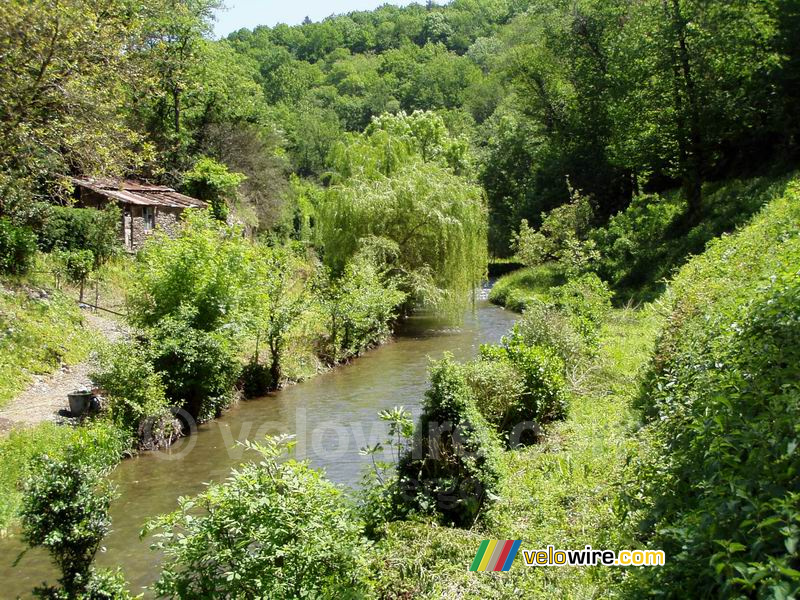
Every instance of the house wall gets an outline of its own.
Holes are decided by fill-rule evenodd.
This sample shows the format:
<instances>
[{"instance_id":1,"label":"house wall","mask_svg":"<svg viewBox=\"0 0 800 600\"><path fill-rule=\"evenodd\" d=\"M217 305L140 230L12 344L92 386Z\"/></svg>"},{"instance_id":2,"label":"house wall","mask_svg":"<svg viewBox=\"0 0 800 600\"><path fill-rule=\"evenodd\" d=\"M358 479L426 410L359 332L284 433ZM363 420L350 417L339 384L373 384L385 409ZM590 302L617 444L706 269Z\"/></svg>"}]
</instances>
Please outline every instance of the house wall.
<instances>
[{"instance_id":1,"label":"house wall","mask_svg":"<svg viewBox=\"0 0 800 600\"><path fill-rule=\"evenodd\" d=\"M145 230L145 221L142 206L132 205L128 205L131 211L132 223L132 243L129 249L135 252L141 249L149 236L159 229L163 230L168 236L173 237L177 234L181 213L185 209L156 206L152 207L155 214L155 229Z\"/></svg>"},{"instance_id":2,"label":"house wall","mask_svg":"<svg viewBox=\"0 0 800 600\"><path fill-rule=\"evenodd\" d=\"M122 214L119 225L119 239L125 246L126 238L125 231L126 221L125 214L126 210L130 212L129 226L131 231L130 244L126 249L135 252L141 249L149 236L157 229L162 229L168 236L173 237L177 234L180 218L184 209L180 208L157 206L152 207L155 214L155 229L151 230L145 229L143 206L118 203ZM80 195L80 204L87 208L103 209L112 201L106 197L96 193L91 190L83 189Z\"/></svg>"}]
</instances>

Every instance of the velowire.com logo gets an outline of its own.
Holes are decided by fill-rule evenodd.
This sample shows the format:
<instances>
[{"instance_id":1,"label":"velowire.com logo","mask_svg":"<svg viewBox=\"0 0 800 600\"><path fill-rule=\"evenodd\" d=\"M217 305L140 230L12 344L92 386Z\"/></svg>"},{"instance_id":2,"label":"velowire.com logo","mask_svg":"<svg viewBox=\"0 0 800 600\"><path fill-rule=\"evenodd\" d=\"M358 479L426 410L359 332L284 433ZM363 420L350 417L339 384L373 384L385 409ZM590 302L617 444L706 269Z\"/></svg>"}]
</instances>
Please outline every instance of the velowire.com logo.
<instances>
[{"instance_id":1,"label":"velowire.com logo","mask_svg":"<svg viewBox=\"0 0 800 600\"><path fill-rule=\"evenodd\" d=\"M470 571L508 571L511 567L521 545L521 540L483 540L481 543L475 558L470 567Z\"/></svg>"}]
</instances>

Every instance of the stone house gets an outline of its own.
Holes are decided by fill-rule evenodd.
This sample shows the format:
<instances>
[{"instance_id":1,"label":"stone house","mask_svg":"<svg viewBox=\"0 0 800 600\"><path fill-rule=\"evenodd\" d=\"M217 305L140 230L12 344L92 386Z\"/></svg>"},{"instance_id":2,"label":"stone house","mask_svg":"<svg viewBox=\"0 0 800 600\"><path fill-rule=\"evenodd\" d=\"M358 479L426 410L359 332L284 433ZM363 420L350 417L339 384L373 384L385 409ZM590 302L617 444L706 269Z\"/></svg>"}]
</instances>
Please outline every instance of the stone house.
<instances>
[{"instance_id":1,"label":"stone house","mask_svg":"<svg viewBox=\"0 0 800 600\"><path fill-rule=\"evenodd\" d=\"M77 207L103 209L111 203L116 203L120 208L122 213L119 231L121 240L126 250L134 252L140 249L149 235L158 228L171 236L175 235L178 223L184 210L189 209L205 209L208 205L200 200L181 194L169 187L128 180L73 178L72 182L76 188Z\"/></svg>"}]
</instances>

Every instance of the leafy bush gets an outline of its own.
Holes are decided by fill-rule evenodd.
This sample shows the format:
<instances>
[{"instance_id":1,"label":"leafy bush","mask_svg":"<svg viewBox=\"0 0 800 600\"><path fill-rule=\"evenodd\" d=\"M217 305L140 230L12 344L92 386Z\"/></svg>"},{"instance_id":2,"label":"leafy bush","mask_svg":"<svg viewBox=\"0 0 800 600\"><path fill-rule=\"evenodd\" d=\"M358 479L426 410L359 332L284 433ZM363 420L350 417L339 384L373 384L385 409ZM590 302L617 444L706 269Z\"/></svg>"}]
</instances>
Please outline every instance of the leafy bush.
<instances>
[{"instance_id":1,"label":"leafy bush","mask_svg":"<svg viewBox=\"0 0 800 600\"><path fill-rule=\"evenodd\" d=\"M4 528L16 517L22 501L21 483L25 480L36 457L45 454L56 460L64 459L67 455L94 470L106 470L114 466L129 449L129 435L106 422L93 422L87 426L75 427L59 426L52 423L44 423L32 428L12 430L4 439L0 440L0 462L4 466L0 471L0 527Z\"/></svg>"},{"instance_id":2,"label":"leafy bush","mask_svg":"<svg viewBox=\"0 0 800 600\"><path fill-rule=\"evenodd\" d=\"M0 218L0 274L20 275L28 272L31 268L36 251L36 237L29 228L15 225L7 218Z\"/></svg>"},{"instance_id":3,"label":"leafy bush","mask_svg":"<svg viewBox=\"0 0 800 600\"><path fill-rule=\"evenodd\" d=\"M143 250L138 253L128 292L129 315L135 326L151 327L167 316L175 316L181 313L192 316L191 327L210 332L235 321L247 310L249 284L255 283L252 271L251 246L238 229L216 222L200 211L190 211L176 240L158 232L149 239Z\"/></svg>"},{"instance_id":4,"label":"leafy bush","mask_svg":"<svg viewBox=\"0 0 800 600\"><path fill-rule=\"evenodd\" d=\"M162 375L167 397L173 405L184 408L195 418L201 421L209 420L219 415L231 402L233 388L241 370L241 366L229 339L222 334L208 332L190 327L194 319L192 312L177 317L167 316L152 330L151 350L154 369Z\"/></svg>"},{"instance_id":5,"label":"leafy bush","mask_svg":"<svg viewBox=\"0 0 800 600\"><path fill-rule=\"evenodd\" d=\"M422 412L413 445L402 456L398 465L399 485L397 500L402 510L427 514L438 514L444 522L463 527L470 527L478 517L483 504L493 498L497 491L501 476L500 467L501 448L490 426L477 408L470 388L461 367L447 354L442 360L434 363L430 373L431 385L425 396Z\"/></svg>"},{"instance_id":6,"label":"leafy bush","mask_svg":"<svg viewBox=\"0 0 800 600\"><path fill-rule=\"evenodd\" d=\"M140 448L153 449L160 445L167 445L180 431L175 423L169 410L162 375L155 371L146 348L135 342L115 344L100 355L100 371L91 375L92 379L104 392L108 397L108 407L112 420L123 430L136 439Z\"/></svg>"},{"instance_id":7,"label":"leafy bush","mask_svg":"<svg viewBox=\"0 0 800 600\"><path fill-rule=\"evenodd\" d=\"M557 260L571 277L587 271L599 257L594 241L587 239L593 215L592 207L587 198L583 196L576 190L570 189L571 198L569 202L555 208L548 213L542 213L542 224L539 230L529 227L527 220L523 219L520 226L519 233L514 235L514 242L517 252L516 256L524 264L531 267L538 266L552 260Z\"/></svg>"},{"instance_id":8,"label":"leafy bush","mask_svg":"<svg viewBox=\"0 0 800 600\"><path fill-rule=\"evenodd\" d=\"M800 186L793 182L784 198L772 204L739 234L712 243L706 253L688 263L673 282L667 298L670 314L639 401L648 425L643 432L646 453L639 459L635 486L644 493L628 499L650 546L663 549L670 558L665 567L641 572L638 589L691 590L700 595L718 597L792 597L800 591L798 540L800 536L800 459L796 450L800 417L800 349L800 283L797 278L800 261Z\"/></svg>"},{"instance_id":9,"label":"leafy bush","mask_svg":"<svg viewBox=\"0 0 800 600\"><path fill-rule=\"evenodd\" d=\"M551 347L564 362L566 367L573 368L582 362L590 352L586 342L583 337L576 329L567 314L554 306L541 301L532 301L525 310L521 319L513 326L512 335L528 346Z\"/></svg>"},{"instance_id":10,"label":"leafy bush","mask_svg":"<svg viewBox=\"0 0 800 600\"><path fill-rule=\"evenodd\" d=\"M766 203L781 196L792 177L763 177L746 180L730 180L704 186L704 215L697 224L689 229L684 216L688 207L679 193L636 196L627 209L612 217L604 228L594 230L591 235L602 255L597 270L615 289L648 299L663 288L663 280L672 276L675 269L685 263L692 254L701 254L710 240L743 224Z\"/></svg>"},{"instance_id":11,"label":"leafy bush","mask_svg":"<svg viewBox=\"0 0 800 600\"><path fill-rule=\"evenodd\" d=\"M590 347L596 347L599 340L599 333L604 317L611 308L611 300L612 294L607 284L600 279L596 274L590 273L577 278L570 279L567 283L553 290L552 294L555 305L567 314L576 330L582 335Z\"/></svg>"},{"instance_id":12,"label":"leafy bush","mask_svg":"<svg viewBox=\"0 0 800 600\"><path fill-rule=\"evenodd\" d=\"M521 403L526 392L523 377L508 358L494 361L478 360L463 365L465 377L474 397L477 408L490 424L494 426L497 431L509 434L517 423L512 416L519 411L515 408Z\"/></svg>"},{"instance_id":13,"label":"leafy bush","mask_svg":"<svg viewBox=\"0 0 800 600\"><path fill-rule=\"evenodd\" d=\"M518 337L513 336L504 340L502 345L485 345L481 347L481 359L487 361L509 362L517 370L523 384L523 393L516 402L508 403L502 422L506 424L505 429L510 432L522 424L532 422L540 425L564 417L567 403L566 384L564 378L564 363L550 347L528 346ZM532 437L528 433L524 440L528 440ZM512 441L523 441L521 438Z\"/></svg>"},{"instance_id":14,"label":"leafy bush","mask_svg":"<svg viewBox=\"0 0 800 600\"><path fill-rule=\"evenodd\" d=\"M244 366L240 375L240 381L243 393L246 398L255 398L265 395L272 387L272 381L269 368L257 362L251 361Z\"/></svg>"},{"instance_id":15,"label":"leafy bush","mask_svg":"<svg viewBox=\"0 0 800 600\"><path fill-rule=\"evenodd\" d=\"M109 507L112 497L112 492L99 472L79 462L68 453L64 459L59 460L44 456L37 459L26 482L21 513L23 540L32 547L44 546L62 573L60 583L69 598L83 596L91 576L91 564L102 540L110 529ZM51 587L40 590L43 597L55 595Z\"/></svg>"},{"instance_id":16,"label":"leafy bush","mask_svg":"<svg viewBox=\"0 0 800 600\"><path fill-rule=\"evenodd\" d=\"M537 299L544 301L549 298L549 289L564 283L564 276L552 262L536 267L530 267L518 270L501 277L494 284L489 295L489 301L517 312L522 312Z\"/></svg>"},{"instance_id":17,"label":"leafy bush","mask_svg":"<svg viewBox=\"0 0 800 600\"><path fill-rule=\"evenodd\" d=\"M396 281L388 276L379 268L375 259L363 252L348 263L343 273L337 278L325 277L319 290L322 305L326 313L329 333L325 352L330 362L334 363L357 355L369 346L386 338L390 333L390 324L397 316L397 310L407 296L398 289Z\"/></svg>"},{"instance_id":18,"label":"leafy bush","mask_svg":"<svg viewBox=\"0 0 800 600\"><path fill-rule=\"evenodd\" d=\"M121 218L119 208L112 204L102 210L53 206L48 206L44 216L42 226L39 232L39 247L48 253L57 250L73 252L85 250L93 252L93 268L97 268L106 262L119 251L120 245L119 233Z\"/></svg>"},{"instance_id":19,"label":"leafy bush","mask_svg":"<svg viewBox=\"0 0 800 600\"><path fill-rule=\"evenodd\" d=\"M248 464L235 471L224 484L213 484L196 498L182 498L180 510L158 518L148 524L148 530L158 530L156 547L165 555L163 571L155 587L158 594L166 597L263 598L327 598L358 597L363 585L363 566L366 547L350 506L341 491L305 462L281 461L280 440L268 440L265 445L254 444L249 447L261 453L261 462Z\"/></svg>"},{"instance_id":20,"label":"leafy bush","mask_svg":"<svg viewBox=\"0 0 800 600\"><path fill-rule=\"evenodd\" d=\"M226 165L218 162L211 158L202 156L197 161L192 169L184 174L184 187L187 194L208 202L215 218L224 222L228 217L229 206L236 201L239 187L247 177L241 173L231 172Z\"/></svg>"}]
</instances>

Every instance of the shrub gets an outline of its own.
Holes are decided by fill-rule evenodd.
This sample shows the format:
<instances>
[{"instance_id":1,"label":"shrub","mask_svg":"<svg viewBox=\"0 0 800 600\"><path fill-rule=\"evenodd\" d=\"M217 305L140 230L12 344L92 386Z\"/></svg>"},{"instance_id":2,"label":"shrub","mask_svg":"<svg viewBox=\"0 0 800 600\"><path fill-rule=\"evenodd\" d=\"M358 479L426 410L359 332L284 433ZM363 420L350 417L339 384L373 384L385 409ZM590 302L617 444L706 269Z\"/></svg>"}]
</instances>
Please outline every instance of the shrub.
<instances>
[{"instance_id":1,"label":"shrub","mask_svg":"<svg viewBox=\"0 0 800 600\"><path fill-rule=\"evenodd\" d=\"M157 593L163 597L228 598L326 598L358 597L362 587L365 546L351 508L341 491L305 462L279 461L282 451L279 441L269 439L265 445L254 444L249 447L261 453L261 462L244 465L223 484L213 484L196 498L181 500L180 510L150 521L147 530L158 530L156 547L164 553L163 571L155 587Z\"/></svg>"},{"instance_id":2,"label":"shrub","mask_svg":"<svg viewBox=\"0 0 800 600\"><path fill-rule=\"evenodd\" d=\"M60 583L68 598L83 597L91 576L91 564L102 540L110 529L109 507L112 497L111 491L98 471L81 463L68 454L63 460L53 459L45 455L37 459L26 482L21 513L23 540L32 547L45 547L62 573ZM44 597L52 597L57 591L49 588L37 590Z\"/></svg>"},{"instance_id":3,"label":"shrub","mask_svg":"<svg viewBox=\"0 0 800 600\"><path fill-rule=\"evenodd\" d=\"M202 156L197 161L192 169L184 174L184 187L187 194L208 202L215 219L222 221L227 219L229 208L236 201L240 185L246 180L246 176L240 173L231 172L226 165L218 162L211 158Z\"/></svg>"},{"instance_id":4,"label":"shrub","mask_svg":"<svg viewBox=\"0 0 800 600\"><path fill-rule=\"evenodd\" d=\"M514 244L517 250L517 258L526 266L534 267L551 260L557 260L562 263L562 267L573 275L585 271L599 258L593 241L587 239L593 214L590 201L576 190L570 188L571 198L569 202L555 208L548 213L542 213L542 227L538 230L529 227L527 220L522 220L519 233L514 236Z\"/></svg>"},{"instance_id":5,"label":"shrub","mask_svg":"<svg viewBox=\"0 0 800 600\"><path fill-rule=\"evenodd\" d=\"M403 454L398 465L399 485L397 500L402 510L427 514L438 514L445 523L463 527L470 527L479 516L482 506L496 494L501 477L500 466L501 447L489 425L478 409L461 367L447 354L442 360L434 363L430 373L431 385L425 396L422 413L412 447Z\"/></svg>"},{"instance_id":6,"label":"shrub","mask_svg":"<svg viewBox=\"0 0 800 600\"><path fill-rule=\"evenodd\" d=\"M156 231L138 255L131 279L132 286L128 291L128 313L135 326L152 327L167 316L178 316L182 312L192 315L191 327L210 332L233 322L246 310L245 305L249 299L250 284L254 284L251 255L252 246L241 234L240 230L214 221L200 211L190 211L176 240Z\"/></svg>"},{"instance_id":7,"label":"shrub","mask_svg":"<svg viewBox=\"0 0 800 600\"><path fill-rule=\"evenodd\" d=\"M357 254L355 258L349 262L339 278L325 277L318 291L327 317L329 334L326 343L326 354L331 362L337 362L357 355L372 344L380 341L390 335L390 324L397 316L397 310L407 296L399 290L395 280L386 276L369 256L364 254Z\"/></svg>"},{"instance_id":8,"label":"shrub","mask_svg":"<svg viewBox=\"0 0 800 600\"><path fill-rule=\"evenodd\" d=\"M56 260L56 271L59 277L64 277L67 281L80 286L80 300L83 301L84 297L84 286L94 267L95 259L93 252L90 250L73 250L71 251L58 251L54 253Z\"/></svg>"},{"instance_id":9,"label":"shrub","mask_svg":"<svg viewBox=\"0 0 800 600\"><path fill-rule=\"evenodd\" d=\"M495 304L502 305L511 310L522 312L536 299L547 300L550 288L563 284L565 280L559 269L552 262L538 267L520 269L499 278L492 287L489 296L489 301Z\"/></svg>"},{"instance_id":10,"label":"shrub","mask_svg":"<svg viewBox=\"0 0 800 600\"><path fill-rule=\"evenodd\" d=\"M161 445L167 445L180 431L174 423L169 409L161 374L156 373L147 351L141 344L134 342L124 342L113 346L100 355L100 371L91 375L92 379L104 392L108 397L108 406L112 420L123 430L136 439L140 448L152 449Z\"/></svg>"},{"instance_id":11,"label":"shrub","mask_svg":"<svg viewBox=\"0 0 800 600\"><path fill-rule=\"evenodd\" d=\"M566 384L564 378L564 363L551 348L538 346L526 346L519 337L505 338L502 345L485 345L481 347L481 358L486 361L508 362L514 366L522 380L524 392L517 402L507 405L507 411L503 419L510 431L526 422L539 425L565 417L567 401ZM524 439L530 440L529 433Z\"/></svg>"},{"instance_id":12,"label":"shrub","mask_svg":"<svg viewBox=\"0 0 800 600\"><path fill-rule=\"evenodd\" d=\"M31 268L36 251L36 237L29 228L15 225L7 218L0 218L0 274L21 275L27 273Z\"/></svg>"},{"instance_id":13,"label":"shrub","mask_svg":"<svg viewBox=\"0 0 800 600\"><path fill-rule=\"evenodd\" d=\"M67 455L94 470L106 470L117 464L120 459L130 448L128 435L106 422L93 422L89 425L75 428L46 423L30 428L12 430L4 439L0 440L0 463L4 466L0 471L0 527L6 527L17 514L22 501L22 483L28 476L36 457L45 454L54 459L63 460Z\"/></svg>"},{"instance_id":14,"label":"shrub","mask_svg":"<svg viewBox=\"0 0 800 600\"><path fill-rule=\"evenodd\" d=\"M97 268L106 262L119 251L120 209L112 204L102 210L86 208L78 208L51 206L46 210L41 229L39 231L39 247L48 253L57 250L70 252L85 250L91 251L93 258L93 268Z\"/></svg>"},{"instance_id":15,"label":"shrub","mask_svg":"<svg viewBox=\"0 0 800 600\"><path fill-rule=\"evenodd\" d=\"M570 280L565 284L553 290L552 295L556 306L564 311L569 317L574 327L584 338L589 346L595 348L599 342L599 333L605 316L611 308L611 298L612 294L607 284L600 279L596 274L590 273Z\"/></svg>"},{"instance_id":16,"label":"shrub","mask_svg":"<svg viewBox=\"0 0 800 600\"><path fill-rule=\"evenodd\" d=\"M272 380L270 374L270 369L266 366L254 361L251 361L243 367L240 377L240 384L245 398L256 398L264 395L272 388Z\"/></svg>"},{"instance_id":17,"label":"shrub","mask_svg":"<svg viewBox=\"0 0 800 600\"><path fill-rule=\"evenodd\" d=\"M590 352L584 339L576 329L567 314L553 306L540 301L534 301L529 304L522 317L514 326L511 334L527 346L551 347L564 362L566 367L571 369L581 363Z\"/></svg>"},{"instance_id":18,"label":"shrub","mask_svg":"<svg viewBox=\"0 0 800 600\"><path fill-rule=\"evenodd\" d=\"M512 415L521 411L517 408L522 402L526 391L523 377L510 360L505 359L495 361L477 360L464 365L464 374L474 397L477 408L490 424L494 426L497 431L505 433L507 438L517 424Z\"/></svg>"},{"instance_id":19,"label":"shrub","mask_svg":"<svg viewBox=\"0 0 800 600\"><path fill-rule=\"evenodd\" d=\"M184 408L195 418L202 421L214 418L230 405L234 385L239 375L241 366L229 339L222 334L203 331L189 326L195 319L190 311L177 317L165 317L152 331L151 350L154 369L162 375L167 397L173 405Z\"/></svg>"}]
</instances>

